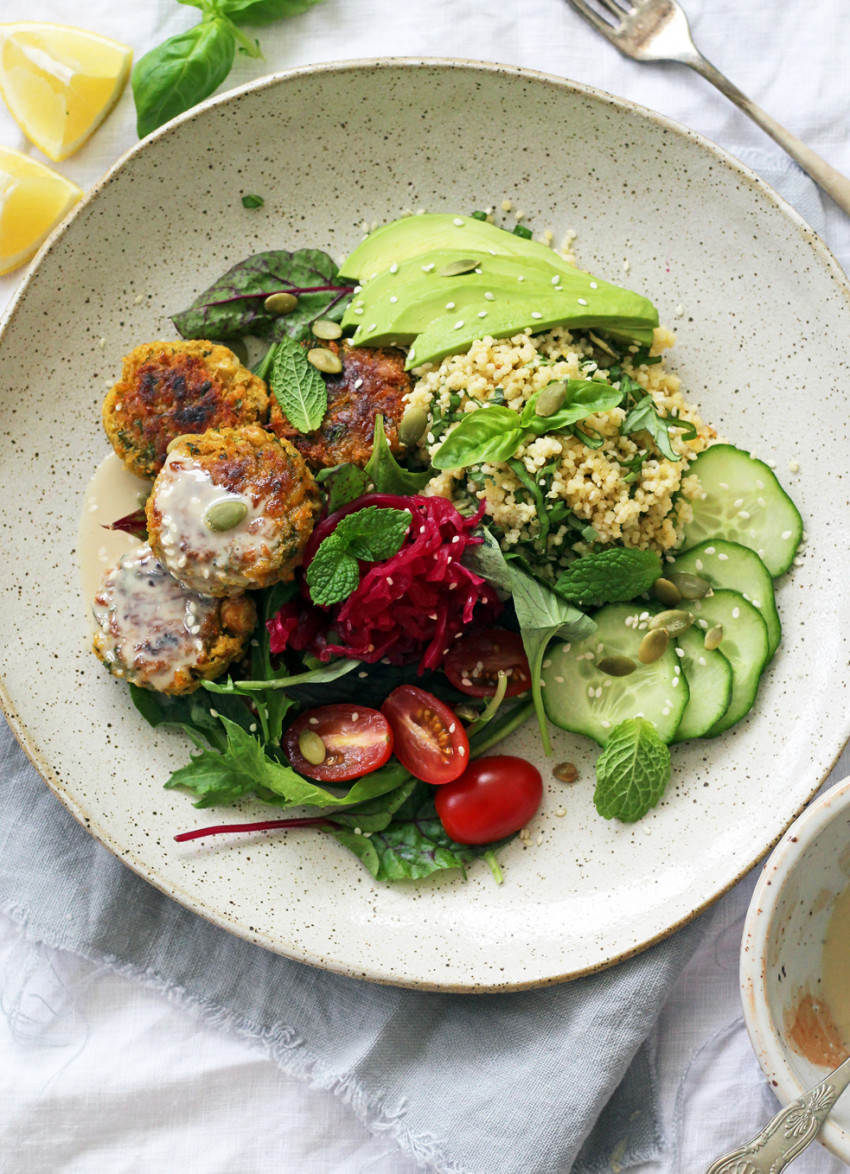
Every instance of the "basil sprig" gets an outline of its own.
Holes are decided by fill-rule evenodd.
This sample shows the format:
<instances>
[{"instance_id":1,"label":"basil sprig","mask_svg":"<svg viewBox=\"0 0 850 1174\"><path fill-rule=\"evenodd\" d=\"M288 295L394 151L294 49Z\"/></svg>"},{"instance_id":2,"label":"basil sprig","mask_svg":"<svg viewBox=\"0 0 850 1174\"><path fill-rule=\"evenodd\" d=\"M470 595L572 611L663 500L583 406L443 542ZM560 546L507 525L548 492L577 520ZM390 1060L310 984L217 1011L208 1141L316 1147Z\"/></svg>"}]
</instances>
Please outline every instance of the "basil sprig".
<instances>
[{"instance_id":1,"label":"basil sprig","mask_svg":"<svg viewBox=\"0 0 850 1174\"><path fill-rule=\"evenodd\" d=\"M263 24L304 11L318 0L178 0L201 10L202 20L192 28L170 38L137 60L132 73L132 85L137 115L137 132L142 138L170 119L184 112L213 93L228 75L232 67L237 47L246 55L257 58L262 56L258 42L248 37L238 26Z\"/></svg>"},{"instance_id":2,"label":"basil sprig","mask_svg":"<svg viewBox=\"0 0 850 1174\"><path fill-rule=\"evenodd\" d=\"M593 414L610 410L620 404L624 393L603 382L591 380L570 380L565 384L566 392L563 405L550 415L539 415L536 405L542 392L538 392L527 401L520 413L508 407L494 404L464 415L460 423L432 457L432 465L439 470L463 468L485 462L504 462L510 460L529 438L569 429L579 421Z\"/></svg>"}]
</instances>

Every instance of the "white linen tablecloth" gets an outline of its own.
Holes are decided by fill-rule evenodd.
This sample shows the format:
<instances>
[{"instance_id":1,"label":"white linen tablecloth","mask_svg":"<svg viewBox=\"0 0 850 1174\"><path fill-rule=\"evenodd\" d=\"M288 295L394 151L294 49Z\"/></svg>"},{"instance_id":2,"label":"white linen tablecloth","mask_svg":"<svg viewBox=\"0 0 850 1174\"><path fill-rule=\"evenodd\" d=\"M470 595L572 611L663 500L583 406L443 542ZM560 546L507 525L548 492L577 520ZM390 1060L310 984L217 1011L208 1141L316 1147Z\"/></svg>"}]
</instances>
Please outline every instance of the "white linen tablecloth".
<instances>
[{"instance_id":1,"label":"white linen tablecloth","mask_svg":"<svg viewBox=\"0 0 850 1174\"><path fill-rule=\"evenodd\" d=\"M73 956L32 944L0 916L0 1170L4 1174L159 1174L259 1174L270 1170L315 1174L411 1174L415 1167L388 1138L371 1137L342 1102L282 1074L262 1052L211 1026L158 992ZM411 7L384 0L324 0L315 9L259 33L267 64L239 57L227 85L240 84L263 72L326 60L378 56L454 56L508 62L586 82L659 110L736 152L774 146L744 116L702 80L679 66L642 66L626 61L579 20L564 0L529 0L518 6L495 0L423 0ZM709 934L674 990L653 1036L669 1150L639 1174L699 1171L724 1150L753 1135L776 1108L750 1048L741 1019L737 974L741 925L755 876L751 876L718 905ZM850 88L846 83L850 25L843 0L786 0L782 5L756 0L685 0L696 40L707 56L747 93L846 174L850 174ZM1 20L36 19L84 26L132 45L138 56L165 37L195 23L197 11L168 0L133 5L91 0L84 7L70 0L2 0ZM88 146L58 168L86 188L136 140L130 90ZM850 264L850 219L825 199L825 238L847 269ZM842 1165L815 1146L797 1162L801 1174L837 1174ZM40 155L30 148L5 110L0 108L0 143ZM0 279L0 311L21 278L22 271ZM847 751L832 777L835 781L850 769Z\"/></svg>"}]
</instances>

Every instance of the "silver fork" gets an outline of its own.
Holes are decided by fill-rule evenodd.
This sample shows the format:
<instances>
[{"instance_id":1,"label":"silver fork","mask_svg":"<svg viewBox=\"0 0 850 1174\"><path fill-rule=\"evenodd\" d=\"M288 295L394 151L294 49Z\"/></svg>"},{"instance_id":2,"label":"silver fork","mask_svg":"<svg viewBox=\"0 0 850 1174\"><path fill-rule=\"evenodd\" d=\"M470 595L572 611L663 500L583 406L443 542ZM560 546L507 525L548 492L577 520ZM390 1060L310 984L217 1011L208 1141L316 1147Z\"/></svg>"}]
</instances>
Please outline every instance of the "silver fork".
<instances>
[{"instance_id":1,"label":"silver fork","mask_svg":"<svg viewBox=\"0 0 850 1174\"><path fill-rule=\"evenodd\" d=\"M568 0L577 11L624 55L642 62L673 61L689 66L711 82L779 144L844 211L850 213L850 181L752 101L701 55L694 44L686 15L675 0L595 0L595 6L587 0ZM614 20L607 19L600 10L607 12Z\"/></svg>"}]
</instances>

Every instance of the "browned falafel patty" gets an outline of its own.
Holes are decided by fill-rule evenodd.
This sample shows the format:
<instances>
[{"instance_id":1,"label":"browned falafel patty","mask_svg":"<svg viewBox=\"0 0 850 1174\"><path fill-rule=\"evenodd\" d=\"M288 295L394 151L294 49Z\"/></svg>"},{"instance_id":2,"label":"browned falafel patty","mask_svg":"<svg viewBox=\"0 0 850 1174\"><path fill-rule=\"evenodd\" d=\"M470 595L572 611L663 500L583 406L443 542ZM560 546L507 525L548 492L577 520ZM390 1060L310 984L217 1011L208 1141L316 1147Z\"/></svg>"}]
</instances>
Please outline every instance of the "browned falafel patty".
<instances>
[{"instance_id":1,"label":"browned falafel patty","mask_svg":"<svg viewBox=\"0 0 850 1174\"><path fill-rule=\"evenodd\" d=\"M162 467L170 441L180 435L201 433L210 429L266 422L269 403L265 384L244 367L227 347L202 340L172 342L156 341L138 346L124 358L122 376L105 398L103 409L103 421L106 432L116 452L131 471L141 477L154 478Z\"/></svg>"},{"instance_id":2,"label":"browned falafel patty","mask_svg":"<svg viewBox=\"0 0 850 1174\"><path fill-rule=\"evenodd\" d=\"M174 577L187 588L211 595L232 595L292 578L320 510L320 496L311 473L297 451L285 440L278 439L256 424L239 429L211 430L199 436L183 436L174 442L145 506L150 546Z\"/></svg>"},{"instance_id":3,"label":"browned falafel patty","mask_svg":"<svg viewBox=\"0 0 850 1174\"><path fill-rule=\"evenodd\" d=\"M123 556L117 565L106 572L92 607L98 630L94 638L93 651L112 674L144 688L172 694L193 692L202 681L218 677L241 652L256 621L256 608L247 595L219 600L183 588L168 572L146 543Z\"/></svg>"},{"instance_id":4,"label":"browned falafel patty","mask_svg":"<svg viewBox=\"0 0 850 1174\"><path fill-rule=\"evenodd\" d=\"M404 397L411 389L410 377L404 370L405 356L400 350L351 347L348 343L324 342L318 344L339 354L343 366L340 374L327 377L328 409L318 429L306 435L299 433L290 423L272 393L268 428L276 435L292 442L313 470L349 462L363 467L371 457L375 416L383 415L386 435L393 453L402 451L398 435L398 425L404 410Z\"/></svg>"}]
</instances>

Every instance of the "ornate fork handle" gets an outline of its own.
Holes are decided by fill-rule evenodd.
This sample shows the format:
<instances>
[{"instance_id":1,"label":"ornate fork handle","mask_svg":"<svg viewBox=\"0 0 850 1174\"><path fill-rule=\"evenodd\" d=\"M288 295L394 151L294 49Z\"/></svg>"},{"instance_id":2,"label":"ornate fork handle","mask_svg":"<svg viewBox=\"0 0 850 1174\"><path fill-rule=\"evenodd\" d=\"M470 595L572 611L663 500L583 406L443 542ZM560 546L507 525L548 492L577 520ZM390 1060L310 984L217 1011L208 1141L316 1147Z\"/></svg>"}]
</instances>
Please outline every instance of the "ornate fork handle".
<instances>
[{"instance_id":1,"label":"ornate fork handle","mask_svg":"<svg viewBox=\"0 0 850 1174\"><path fill-rule=\"evenodd\" d=\"M813 1141L838 1098L850 1082L850 1058L837 1068L827 1079L784 1107L767 1125L753 1141L719 1158L709 1166L707 1174L778 1174Z\"/></svg>"}]
</instances>

